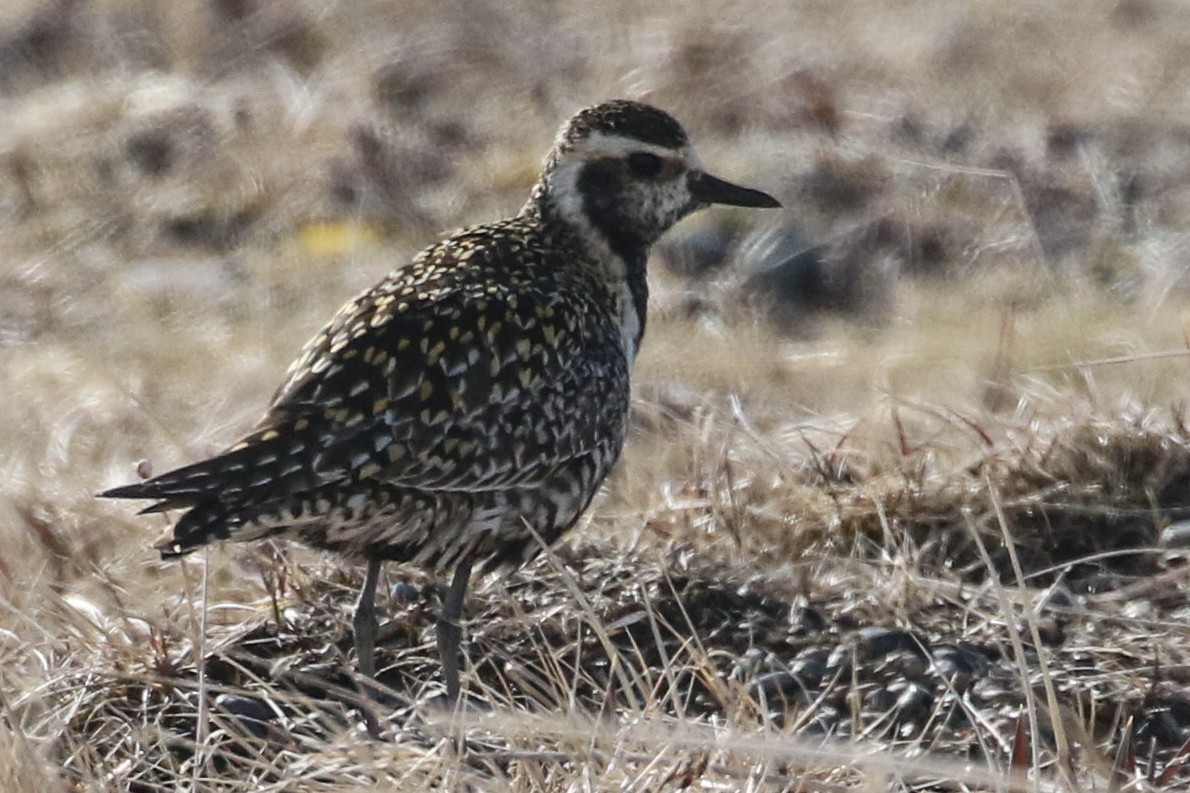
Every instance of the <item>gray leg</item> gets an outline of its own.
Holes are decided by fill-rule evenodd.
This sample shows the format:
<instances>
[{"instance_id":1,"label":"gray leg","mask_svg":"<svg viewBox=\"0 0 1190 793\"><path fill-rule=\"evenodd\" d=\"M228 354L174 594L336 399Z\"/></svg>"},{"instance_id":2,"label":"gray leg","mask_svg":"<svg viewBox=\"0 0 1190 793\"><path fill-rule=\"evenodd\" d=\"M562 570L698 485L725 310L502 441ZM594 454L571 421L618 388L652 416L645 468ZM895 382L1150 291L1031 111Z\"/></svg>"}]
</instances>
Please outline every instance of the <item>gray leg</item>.
<instances>
[{"instance_id":1,"label":"gray leg","mask_svg":"<svg viewBox=\"0 0 1190 793\"><path fill-rule=\"evenodd\" d=\"M382 560L370 559L353 618L353 627L358 669L363 676L369 679L375 679L375 642L377 634L377 623L375 615L375 591L382 564Z\"/></svg>"},{"instance_id":2,"label":"gray leg","mask_svg":"<svg viewBox=\"0 0 1190 793\"><path fill-rule=\"evenodd\" d=\"M470 558L465 558L457 567L442 604L442 608L436 624L437 641L447 690L447 701L452 706L458 702L460 692L459 675L459 651L462 632L460 622L462 614L465 592L470 576L472 562Z\"/></svg>"},{"instance_id":3,"label":"gray leg","mask_svg":"<svg viewBox=\"0 0 1190 793\"><path fill-rule=\"evenodd\" d=\"M377 623L375 615L375 591L382 564L381 560L373 559L369 561L353 618L353 627L354 639L357 656L357 666L359 673L370 681L375 680L375 644L377 633ZM381 740L379 726L371 703L371 692L366 681L358 684L361 709L368 734L374 739Z\"/></svg>"}]
</instances>

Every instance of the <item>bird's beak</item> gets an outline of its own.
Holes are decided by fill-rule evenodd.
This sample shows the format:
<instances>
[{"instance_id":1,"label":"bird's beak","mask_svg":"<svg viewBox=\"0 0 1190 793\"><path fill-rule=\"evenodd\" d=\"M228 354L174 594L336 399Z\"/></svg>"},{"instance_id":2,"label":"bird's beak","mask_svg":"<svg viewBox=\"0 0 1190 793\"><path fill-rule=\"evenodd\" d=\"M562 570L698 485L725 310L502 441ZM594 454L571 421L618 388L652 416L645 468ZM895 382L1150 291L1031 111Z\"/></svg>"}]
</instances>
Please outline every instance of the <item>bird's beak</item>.
<instances>
[{"instance_id":1,"label":"bird's beak","mask_svg":"<svg viewBox=\"0 0 1190 793\"><path fill-rule=\"evenodd\" d=\"M687 176L689 190L692 196L697 202L759 208L778 208L782 205L771 196L761 191L732 184L700 170L691 170Z\"/></svg>"}]
</instances>

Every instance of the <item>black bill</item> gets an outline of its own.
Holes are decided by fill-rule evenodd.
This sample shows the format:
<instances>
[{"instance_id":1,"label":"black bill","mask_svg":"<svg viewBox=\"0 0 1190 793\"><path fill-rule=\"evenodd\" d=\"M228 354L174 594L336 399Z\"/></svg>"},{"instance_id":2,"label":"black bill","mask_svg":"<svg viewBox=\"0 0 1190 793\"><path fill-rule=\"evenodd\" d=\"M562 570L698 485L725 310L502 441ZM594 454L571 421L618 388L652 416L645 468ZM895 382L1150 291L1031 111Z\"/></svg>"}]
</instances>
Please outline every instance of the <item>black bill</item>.
<instances>
[{"instance_id":1,"label":"black bill","mask_svg":"<svg viewBox=\"0 0 1190 793\"><path fill-rule=\"evenodd\" d=\"M688 173L688 185L692 196L698 202L746 207L767 208L777 208L782 206L775 198L761 191L736 185L720 179L702 171L694 170Z\"/></svg>"}]
</instances>

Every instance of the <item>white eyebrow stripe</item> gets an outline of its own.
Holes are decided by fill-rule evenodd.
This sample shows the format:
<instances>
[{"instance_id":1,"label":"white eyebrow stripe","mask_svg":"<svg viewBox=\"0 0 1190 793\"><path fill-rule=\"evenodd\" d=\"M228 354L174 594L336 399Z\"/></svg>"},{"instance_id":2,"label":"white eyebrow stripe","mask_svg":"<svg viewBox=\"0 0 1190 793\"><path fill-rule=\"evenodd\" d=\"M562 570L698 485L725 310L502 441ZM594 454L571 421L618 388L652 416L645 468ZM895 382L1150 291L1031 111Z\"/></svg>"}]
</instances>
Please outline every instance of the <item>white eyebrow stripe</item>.
<instances>
[{"instance_id":1,"label":"white eyebrow stripe","mask_svg":"<svg viewBox=\"0 0 1190 793\"><path fill-rule=\"evenodd\" d=\"M584 159L592 159L598 157L617 157L639 152L651 153L664 159L671 160L676 159L685 163L697 165L700 161L697 154L690 145L675 149L645 142L625 136L595 132L576 142L568 156Z\"/></svg>"}]
</instances>

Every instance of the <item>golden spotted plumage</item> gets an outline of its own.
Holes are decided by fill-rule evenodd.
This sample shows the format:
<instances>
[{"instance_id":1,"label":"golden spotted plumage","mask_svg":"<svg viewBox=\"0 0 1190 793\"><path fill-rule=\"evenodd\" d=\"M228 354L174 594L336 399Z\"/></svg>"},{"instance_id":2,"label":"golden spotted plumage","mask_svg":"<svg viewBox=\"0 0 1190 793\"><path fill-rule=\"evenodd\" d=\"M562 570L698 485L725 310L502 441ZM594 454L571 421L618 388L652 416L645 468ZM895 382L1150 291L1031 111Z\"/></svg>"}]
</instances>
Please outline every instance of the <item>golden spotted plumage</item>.
<instances>
[{"instance_id":1,"label":"golden spotted plumage","mask_svg":"<svg viewBox=\"0 0 1190 793\"><path fill-rule=\"evenodd\" d=\"M662 111L633 102L613 101L582 111L564 126L526 207L513 218L460 231L431 247L347 304L304 347L255 430L217 457L103 495L156 500L146 511L185 508L162 552L166 556L180 555L213 540L286 536L370 562L355 624L361 669L371 675L372 593L381 560L394 560L456 573L439 624L448 691L457 692L457 668L451 666L458 614L470 568L522 563L578 521L624 445L631 369L645 326L647 291L645 264L648 246L676 220L710 202L775 207L771 197L705 175L679 124Z\"/></svg>"}]
</instances>

